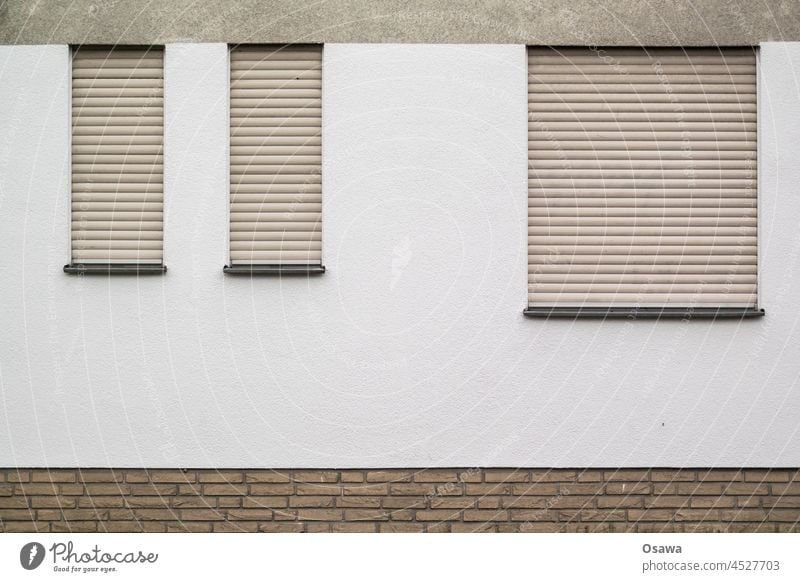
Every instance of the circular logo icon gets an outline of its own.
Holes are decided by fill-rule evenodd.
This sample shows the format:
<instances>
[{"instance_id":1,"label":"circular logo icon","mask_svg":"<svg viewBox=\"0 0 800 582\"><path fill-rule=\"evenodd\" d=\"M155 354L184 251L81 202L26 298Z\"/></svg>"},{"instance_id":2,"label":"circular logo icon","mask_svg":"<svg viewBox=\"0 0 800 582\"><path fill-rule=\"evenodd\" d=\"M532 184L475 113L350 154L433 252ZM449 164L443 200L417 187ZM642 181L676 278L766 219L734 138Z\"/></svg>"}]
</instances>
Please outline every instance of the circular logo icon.
<instances>
[{"instance_id":1,"label":"circular logo icon","mask_svg":"<svg viewBox=\"0 0 800 582\"><path fill-rule=\"evenodd\" d=\"M32 570L38 567L43 562L45 555L45 549L43 545L37 542L30 542L23 546L20 552L20 562L23 568L27 570Z\"/></svg>"}]
</instances>

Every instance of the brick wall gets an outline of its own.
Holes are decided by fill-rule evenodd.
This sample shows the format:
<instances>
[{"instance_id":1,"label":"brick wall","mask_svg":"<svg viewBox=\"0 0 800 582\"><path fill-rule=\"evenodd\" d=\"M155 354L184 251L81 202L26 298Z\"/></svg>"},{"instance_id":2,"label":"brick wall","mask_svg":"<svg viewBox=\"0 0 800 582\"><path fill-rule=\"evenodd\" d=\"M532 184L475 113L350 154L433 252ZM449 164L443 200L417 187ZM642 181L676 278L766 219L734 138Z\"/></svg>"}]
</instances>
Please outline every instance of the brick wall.
<instances>
[{"instance_id":1,"label":"brick wall","mask_svg":"<svg viewBox=\"0 0 800 582\"><path fill-rule=\"evenodd\" d=\"M320 532L339 531L362 532L719 532L800 532L800 470L697 469L553 470L531 469L465 469L375 470L278 470L0 469L0 531L11 532L188 532Z\"/></svg>"}]
</instances>

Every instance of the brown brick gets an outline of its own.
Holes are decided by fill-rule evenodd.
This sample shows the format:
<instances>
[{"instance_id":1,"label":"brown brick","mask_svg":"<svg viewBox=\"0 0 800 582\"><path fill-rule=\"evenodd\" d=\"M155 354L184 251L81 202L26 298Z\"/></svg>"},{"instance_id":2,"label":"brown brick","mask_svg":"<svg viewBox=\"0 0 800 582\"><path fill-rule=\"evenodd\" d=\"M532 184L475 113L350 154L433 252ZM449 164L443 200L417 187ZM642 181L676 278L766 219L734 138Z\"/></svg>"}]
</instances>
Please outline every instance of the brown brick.
<instances>
[{"instance_id":1,"label":"brown brick","mask_svg":"<svg viewBox=\"0 0 800 582\"><path fill-rule=\"evenodd\" d=\"M416 519L419 521L451 521L460 519L460 512L456 510L418 510L416 513Z\"/></svg>"},{"instance_id":2,"label":"brown brick","mask_svg":"<svg viewBox=\"0 0 800 582\"><path fill-rule=\"evenodd\" d=\"M389 533L420 533L425 531L425 524L413 523L393 522L379 523L379 531Z\"/></svg>"},{"instance_id":3,"label":"brown brick","mask_svg":"<svg viewBox=\"0 0 800 582\"><path fill-rule=\"evenodd\" d=\"M604 478L607 482L628 481L641 482L650 480L649 475L649 470L645 469L620 469L622 470L608 471L604 471Z\"/></svg>"},{"instance_id":4,"label":"brown brick","mask_svg":"<svg viewBox=\"0 0 800 582\"><path fill-rule=\"evenodd\" d=\"M65 533L96 532L98 525L98 521L70 521L68 522L53 522L50 526L50 530L55 533Z\"/></svg>"},{"instance_id":5,"label":"brown brick","mask_svg":"<svg viewBox=\"0 0 800 582\"><path fill-rule=\"evenodd\" d=\"M789 475L789 471L785 470L766 470L745 470L744 477L747 482L769 482L773 483L780 482L786 482L790 481Z\"/></svg>"},{"instance_id":6,"label":"brown brick","mask_svg":"<svg viewBox=\"0 0 800 582\"><path fill-rule=\"evenodd\" d=\"M49 483L24 483L19 484L13 485L12 494L19 495L33 496L34 495L58 495L64 485ZM77 494L83 493L83 486L79 486L80 492Z\"/></svg>"},{"instance_id":7,"label":"brown brick","mask_svg":"<svg viewBox=\"0 0 800 582\"><path fill-rule=\"evenodd\" d=\"M757 509L734 509L730 510L720 510L720 519L725 522L734 521L762 521L766 520L768 515L765 510Z\"/></svg>"},{"instance_id":8,"label":"brown brick","mask_svg":"<svg viewBox=\"0 0 800 582\"><path fill-rule=\"evenodd\" d=\"M679 508L689 504L690 498L685 496L677 496L666 495L662 496L643 499L646 508Z\"/></svg>"},{"instance_id":9,"label":"brown brick","mask_svg":"<svg viewBox=\"0 0 800 582\"><path fill-rule=\"evenodd\" d=\"M675 517L675 512L678 510L662 509L649 509L641 510L633 509L628 511L628 518L632 521L672 521Z\"/></svg>"},{"instance_id":10,"label":"brown brick","mask_svg":"<svg viewBox=\"0 0 800 582\"><path fill-rule=\"evenodd\" d=\"M79 499L78 504L80 507L87 508L118 508L124 506L124 500L122 497L100 496L95 496L93 497L84 497Z\"/></svg>"},{"instance_id":11,"label":"brown brick","mask_svg":"<svg viewBox=\"0 0 800 582\"><path fill-rule=\"evenodd\" d=\"M120 495L129 495L131 492L129 485L121 484L90 483L85 485L85 494L89 496Z\"/></svg>"},{"instance_id":12,"label":"brown brick","mask_svg":"<svg viewBox=\"0 0 800 582\"><path fill-rule=\"evenodd\" d=\"M264 496L250 496L243 499L243 507L248 508L270 508L287 507L288 505L287 497Z\"/></svg>"},{"instance_id":13,"label":"brown brick","mask_svg":"<svg viewBox=\"0 0 800 582\"><path fill-rule=\"evenodd\" d=\"M384 495L389 495L389 484L374 484L362 485L358 485L358 484L343 486L341 491L345 495L365 496ZM410 486L403 484L398 484L390 486L397 487Z\"/></svg>"},{"instance_id":14,"label":"brown brick","mask_svg":"<svg viewBox=\"0 0 800 582\"><path fill-rule=\"evenodd\" d=\"M516 497L511 496L503 498L503 505L505 508L524 509L544 509L554 502L554 497L548 496L536 496Z\"/></svg>"},{"instance_id":15,"label":"brown brick","mask_svg":"<svg viewBox=\"0 0 800 582\"><path fill-rule=\"evenodd\" d=\"M146 483L151 482L150 473L145 470L129 470L125 472L125 481L129 483Z\"/></svg>"},{"instance_id":16,"label":"brown brick","mask_svg":"<svg viewBox=\"0 0 800 582\"><path fill-rule=\"evenodd\" d=\"M603 471L597 470L585 470L578 473L578 482L599 482L603 481Z\"/></svg>"},{"instance_id":17,"label":"brown brick","mask_svg":"<svg viewBox=\"0 0 800 582\"><path fill-rule=\"evenodd\" d=\"M247 495L248 491L248 485L244 484L232 484L209 484L203 485L203 494L210 496L240 496Z\"/></svg>"},{"instance_id":18,"label":"brown brick","mask_svg":"<svg viewBox=\"0 0 800 582\"><path fill-rule=\"evenodd\" d=\"M376 509L345 509L344 516L345 521L355 520L360 521L383 521L389 519L389 513L385 511Z\"/></svg>"},{"instance_id":19,"label":"brown brick","mask_svg":"<svg viewBox=\"0 0 800 582\"><path fill-rule=\"evenodd\" d=\"M530 481L530 475L528 471L524 470L487 470L484 475L484 480L487 482L526 482Z\"/></svg>"},{"instance_id":20,"label":"brown brick","mask_svg":"<svg viewBox=\"0 0 800 582\"><path fill-rule=\"evenodd\" d=\"M454 483L458 482L458 476L459 472L456 470L448 470L428 469L414 473L414 481L420 483Z\"/></svg>"},{"instance_id":21,"label":"brown brick","mask_svg":"<svg viewBox=\"0 0 800 582\"><path fill-rule=\"evenodd\" d=\"M29 521L34 520L38 512L27 509L2 509L0 512L0 524L4 521Z\"/></svg>"},{"instance_id":22,"label":"brown brick","mask_svg":"<svg viewBox=\"0 0 800 582\"><path fill-rule=\"evenodd\" d=\"M606 487L606 494L611 495L633 495L650 494L652 490L652 485L648 482L636 482L632 483L625 482L621 483L609 483Z\"/></svg>"},{"instance_id":23,"label":"brown brick","mask_svg":"<svg viewBox=\"0 0 800 582\"><path fill-rule=\"evenodd\" d=\"M742 472L738 470L724 470L712 469L705 471L701 470L697 472L698 480L702 482L715 482L719 481L726 482L742 481L743 476Z\"/></svg>"},{"instance_id":24,"label":"brown brick","mask_svg":"<svg viewBox=\"0 0 800 582\"><path fill-rule=\"evenodd\" d=\"M368 471L366 474L366 481L371 482L385 483L396 482L411 482L414 475L414 471L396 470L382 470L380 471Z\"/></svg>"},{"instance_id":25,"label":"brown brick","mask_svg":"<svg viewBox=\"0 0 800 582\"><path fill-rule=\"evenodd\" d=\"M121 510L115 510L113 509L109 511L109 519L112 520L136 519L144 521L166 521L178 519L178 512L168 509L157 509L143 508L145 509Z\"/></svg>"},{"instance_id":26,"label":"brown brick","mask_svg":"<svg viewBox=\"0 0 800 582\"><path fill-rule=\"evenodd\" d=\"M340 479L342 483L362 483L365 479L364 473L361 471L340 471Z\"/></svg>"},{"instance_id":27,"label":"brown brick","mask_svg":"<svg viewBox=\"0 0 800 582\"><path fill-rule=\"evenodd\" d=\"M439 497L430 499L430 505L431 509L463 509L475 507L476 502L475 498L469 497Z\"/></svg>"},{"instance_id":28,"label":"brown brick","mask_svg":"<svg viewBox=\"0 0 800 582\"><path fill-rule=\"evenodd\" d=\"M781 496L786 495L800 495L800 483L796 482L782 484L784 483L774 484L770 484L771 491L773 495Z\"/></svg>"},{"instance_id":29,"label":"brown brick","mask_svg":"<svg viewBox=\"0 0 800 582\"><path fill-rule=\"evenodd\" d=\"M412 509L424 509L427 505L427 501L422 497L400 496L391 496L382 498L382 506L385 508ZM351 497L350 499L355 499L355 497Z\"/></svg>"},{"instance_id":30,"label":"brown brick","mask_svg":"<svg viewBox=\"0 0 800 582\"><path fill-rule=\"evenodd\" d=\"M552 483L545 483L539 482L530 484L526 483L512 484L511 487L511 494L520 496L531 495L541 496L542 495L553 496L558 494L560 490L564 492L571 492L575 484L561 485L561 489L559 489L559 485Z\"/></svg>"},{"instance_id":31,"label":"brown brick","mask_svg":"<svg viewBox=\"0 0 800 582\"><path fill-rule=\"evenodd\" d=\"M214 533L239 533L246 532L248 533L257 532L259 527L259 523L254 521L250 522L245 521L243 522L238 521L236 522L215 522L212 524Z\"/></svg>"},{"instance_id":32,"label":"brown brick","mask_svg":"<svg viewBox=\"0 0 800 582\"><path fill-rule=\"evenodd\" d=\"M170 502L170 498L166 497L150 496L132 496L126 498L124 501L126 506L131 508L160 507L167 507Z\"/></svg>"},{"instance_id":33,"label":"brown brick","mask_svg":"<svg viewBox=\"0 0 800 582\"><path fill-rule=\"evenodd\" d=\"M337 533L376 533L379 524L366 522L355 522L353 523L335 523L331 524L331 531Z\"/></svg>"},{"instance_id":34,"label":"brown brick","mask_svg":"<svg viewBox=\"0 0 800 582\"><path fill-rule=\"evenodd\" d=\"M762 501L764 507L770 508L800 508L800 496L783 496L781 497L764 497Z\"/></svg>"},{"instance_id":35,"label":"brown brick","mask_svg":"<svg viewBox=\"0 0 800 582\"><path fill-rule=\"evenodd\" d=\"M35 482L68 483L72 483L76 482L76 471L72 470L47 470L43 471L31 471L31 480Z\"/></svg>"},{"instance_id":36,"label":"brown brick","mask_svg":"<svg viewBox=\"0 0 800 582\"><path fill-rule=\"evenodd\" d=\"M249 489L250 495L258 496L281 495L289 495L293 493L295 486L291 484L250 484ZM297 488L315 487L316 486L304 485L298 485ZM299 490L297 494L302 494Z\"/></svg>"},{"instance_id":37,"label":"brown brick","mask_svg":"<svg viewBox=\"0 0 800 582\"><path fill-rule=\"evenodd\" d=\"M769 495L769 486L764 483L732 483L726 486L723 484L725 494L730 495Z\"/></svg>"},{"instance_id":38,"label":"brown brick","mask_svg":"<svg viewBox=\"0 0 800 582\"><path fill-rule=\"evenodd\" d=\"M508 511L502 510L465 510L463 513L463 520L467 522L472 522L479 521L490 522L507 521L509 516Z\"/></svg>"},{"instance_id":39,"label":"brown brick","mask_svg":"<svg viewBox=\"0 0 800 582\"><path fill-rule=\"evenodd\" d=\"M74 499L53 496L47 497L41 496L43 497L34 497L30 498L30 506L34 508L76 508L76 500ZM0 503L2 503L1 499Z\"/></svg>"},{"instance_id":40,"label":"brown brick","mask_svg":"<svg viewBox=\"0 0 800 582\"><path fill-rule=\"evenodd\" d=\"M285 472L264 470L266 471L252 472L247 472L245 475L245 481L248 483L289 483L291 480L289 474Z\"/></svg>"},{"instance_id":41,"label":"brown brick","mask_svg":"<svg viewBox=\"0 0 800 582\"><path fill-rule=\"evenodd\" d=\"M170 499L170 505L175 508L185 508L183 509L197 508L201 509L208 508L213 508L216 504L216 500L212 498L197 496L177 496Z\"/></svg>"},{"instance_id":42,"label":"brown brick","mask_svg":"<svg viewBox=\"0 0 800 582\"><path fill-rule=\"evenodd\" d=\"M77 475L78 481L84 483L115 483L124 481L124 472L113 470L78 470Z\"/></svg>"},{"instance_id":43,"label":"brown brick","mask_svg":"<svg viewBox=\"0 0 800 582\"><path fill-rule=\"evenodd\" d=\"M207 533L212 531L212 523L189 521L183 521L179 522L169 522L161 526L165 527L167 532L186 533ZM218 524L223 522L214 522ZM145 521L145 525L149 524Z\"/></svg>"},{"instance_id":44,"label":"brown brick","mask_svg":"<svg viewBox=\"0 0 800 582\"><path fill-rule=\"evenodd\" d=\"M736 499L735 497L693 496L690 501L690 508L731 508L736 506Z\"/></svg>"},{"instance_id":45,"label":"brown brick","mask_svg":"<svg viewBox=\"0 0 800 582\"><path fill-rule=\"evenodd\" d=\"M198 481L201 483L229 483L227 484L242 483L244 480L244 475L242 472L232 471L203 471L198 473Z\"/></svg>"},{"instance_id":46,"label":"brown brick","mask_svg":"<svg viewBox=\"0 0 800 582\"><path fill-rule=\"evenodd\" d=\"M370 497L348 496L343 496L335 498L335 503L337 507L348 508L377 508L381 506L382 497Z\"/></svg>"},{"instance_id":47,"label":"brown brick","mask_svg":"<svg viewBox=\"0 0 800 582\"><path fill-rule=\"evenodd\" d=\"M289 507L307 507L311 508L315 507L320 508L325 508L334 507L335 503L334 500L335 498L331 496L294 496L289 498Z\"/></svg>"},{"instance_id":48,"label":"brown brick","mask_svg":"<svg viewBox=\"0 0 800 582\"><path fill-rule=\"evenodd\" d=\"M340 521L343 517L343 510L335 509L298 509L296 512L296 519L302 521L306 520L313 521Z\"/></svg>"},{"instance_id":49,"label":"brown brick","mask_svg":"<svg viewBox=\"0 0 800 582\"><path fill-rule=\"evenodd\" d=\"M470 523L455 523L451 524L451 533L491 533L497 531L497 524L490 522L472 522Z\"/></svg>"},{"instance_id":50,"label":"brown brick","mask_svg":"<svg viewBox=\"0 0 800 582\"><path fill-rule=\"evenodd\" d=\"M484 495L513 495L516 487L519 492L517 495L523 495L530 494L535 495L538 490L535 485L531 484L493 483L466 483L465 490L467 495L483 496ZM547 485L554 493L557 492L557 485Z\"/></svg>"},{"instance_id":51,"label":"brown brick","mask_svg":"<svg viewBox=\"0 0 800 582\"><path fill-rule=\"evenodd\" d=\"M222 512L212 509L183 509L178 512L181 520L190 521L211 521L224 520L225 516Z\"/></svg>"},{"instance_id":52,"label":"brown brick","mask_svg":"<svg viewBox=\"0 0 800 582\"><path fill-rule=\"evenodd\" d=\"M516 509L509 512L511 521L528 521L532 522L545 521L557 521L557 515L554 511L545 509L530 510L520 509Z\"/></svg>"},{"instance_id":53,"label":"brown brick","mask_svg":"<svg viewBox=\"0 0 800 582\"><path fill-rule=\"evenodd\" d=\"M10 470L6 475L6 481L12 483L24 483L30 481L30 472L26 470Z\"/></svg>"},{"instance_id":54,"label":"brown brick","mask_svg":"<svg viewBox=\"0 0 800 582\"><path fill-rule=\"evenodd\" d=\"M677 486L677 495L720 495L723 493L725 485L721 483L679 483Z\"/></svg>"},{"instance_id":55,"label":"brown brick","mask_svg":"<svg viewBox=\"0 0 800 582\"><path fill-rule=\"evenodd\" d=\"M644 507L644 501L642 497L636 496L601 496L596 499L597 508L640 508Z\"/></svg>"},{"instance_id":56,"label":"brown brick","mask_svg":"<svg viewBox=\"0 0 800 582\"><path fill-rule=\"evenodd\" d=\"M498 497L484 497L478 498L477 503L477 507L480 509L495 509L499 508L503 506L502 501L502 497L496 496Z\"/></svg>"},{"instance_id":57,"label":"brown brick","mask_svg":"<svg viewBox=\"0 0 800 582\"><path fill-rule=\"evenodd\" d=\"M573 516L577 516L581 521L626 521L626 513L624 510L604 509L597 510L589 509L583 509L579 510L558 510L559 519L562 521L573 519Z\"/></svg>"},{"instance_id":58,"label":"brown brick","mask_svg":"<svg viewBox=\"0 0 800 582\"><path fill-rule=\"evenodd\" d=\"M292 474L293 481L300 483L339 483L339 477L337 472L329 471L299 471Z\"/></svg>"},{"instance_id":59,"label":"brown brick","mask_svg":"<svg viewBox=\"0 0 800 582\"><path fill-rule=\"evenodd\" d=\"M150 475L151 481L155 483L194 483L196 480L196 476L194 472L187 471L187 472L175 470L169 471L153 471Z\"/></svg>"},{"instance_id":60,"label":"brown brick","mask_svg":"<svg viewBox=\"0 0 800 582\"><path fill-rule=\"evenodd\" d=\"M696 521L700 522L711 521L716 521L719 516L716 509L690 509L682 508L675 511L675 521Z\"/></svg>"},{"instance_id":61,"label":"brown brick","mask_svg":"<svg viewBox=\"0 0 800 582\"><path fill-rule=\"evenodd\" d=\"M687 482L696 481L696 475L694 471L686 470L653 470L651 473L651 480L655 482L657 481L674 482Z\"/></svg>"},{"instance_id":62,"label":"brown brick","mask_svg":"<svg viewBox=\"0 0 800 582\"><path fill-rule=\"evenodd\" d=\"M226 514L228 519L233 520L249 520L253 521L266 520L271 520L273 516L273 511L269 509L238 509L234 510L229 510Z\"/></svg>"},{"instance_id":63,"label":"brown brick","mask_svg":"<svg viewBox=\"0 0 800 582\"><path fill-rule=\"evenodd\" d=\"M304 524L298 523L279 523L268 522L264 523L260 523L257 531L271 533L297 533L303 531Z\"/></svg>"},{"instance_id":64,"label":"brown brick","mask_svg":"<svg viewBox=\"0 0 800 582\"><path fill-rule=\"evenodd\" d=\"M178 485L162 484L136 484L134 485L130 485L130 491L133 496L150 496L154 495L163 496L173 496L178 494Z\"/></svg>"},{"instance_id":65,"label":"brown brick","mask_svg":"<svg viewBox=\"0 0 800 582\"><path fill-rule=\"evenodd\" d=\"M9 522L2 524L2 531L6 533L24 533L45 532L49 531L49 523L26 522L22 521L15 521L13 522Z\"/></svg>"},{"instance_id":66,"label":"brown brick","mask_svg":"<svg viewBox=\"0 0 800 582\"><path fill-rule=\"evenodd\" d=\"M531 473L531 482L536 483L561 482L573 482L577 481L577 472L572 470L533 470Z\"/></svg>"}]
</instances>

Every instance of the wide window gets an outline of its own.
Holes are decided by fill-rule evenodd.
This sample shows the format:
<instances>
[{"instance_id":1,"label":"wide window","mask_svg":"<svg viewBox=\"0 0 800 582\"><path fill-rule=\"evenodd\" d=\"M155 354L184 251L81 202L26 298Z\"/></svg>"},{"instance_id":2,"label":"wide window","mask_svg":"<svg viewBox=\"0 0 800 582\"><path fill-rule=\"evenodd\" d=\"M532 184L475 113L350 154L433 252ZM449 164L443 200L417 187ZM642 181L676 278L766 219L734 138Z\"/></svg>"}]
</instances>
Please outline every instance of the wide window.
<instances>
[{"instance_id":1,"label":"wide window","mask_svg":"<svg viewBox=\"0 0 800 582\"><path fill-rule=\"evenodd\" d=\"M529 245L528 316L675 315L750 316L763 314L757 307L757 134L756 55L752 49L530 48L528 53Z\"/></svg>"},{"instance_id":2,"label":"wide window","mask_svg":"<svg viewBox=\"0 0 800 582\"><path fill-rule=\"evenodd\" d=\"M321 242L321 132L322 46L315 45L260 46L235 46L230 53L230 264L225 270L230 273L303 274L323 272Z\"/></svg>"},{"instance_id":3,"label":"wide window","mask_svg":"<svg viewBox=\"0 0 800 582\"><path fill-rule=\"evenodd\" d=\"M75 49L72 56L71 263L64 268L68 272L163 272L163 48L126 48L80 47Z\"/></svg>"}]
</instances>

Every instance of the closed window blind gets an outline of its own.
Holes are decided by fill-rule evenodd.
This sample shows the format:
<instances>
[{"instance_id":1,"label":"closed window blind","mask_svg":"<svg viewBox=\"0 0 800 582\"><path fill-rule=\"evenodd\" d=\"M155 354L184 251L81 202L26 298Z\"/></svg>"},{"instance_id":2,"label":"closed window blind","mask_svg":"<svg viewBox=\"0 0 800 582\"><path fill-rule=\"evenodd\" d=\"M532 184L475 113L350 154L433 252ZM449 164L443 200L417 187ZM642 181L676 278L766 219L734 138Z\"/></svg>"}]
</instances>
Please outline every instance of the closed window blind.
<instances>
[{"instance_id":1,"label":"closed window blind","mask_svg":"<svg viewBox=\"0 0 800 582\"><path fill-rule=\"evenodd\" d=\"M163 48L77 48L72 54L72 213L71 218L72 262L78 264L161 264L163 256Z\"/></svg>"},{"instance_id":2,"label":"closed window blind","mask_svg":"<svg viewBox=\"0 0 800 582\"><path fill-rule=\"evenodd\" d=\"M244 46L231 49L230 69L230 252L232 265L319 265L321 260L321 135L322 47L317 45L291 45L287 46Z\"/></svg>"},{"instance_id":3,"label":"closed window blind","mask_svg":"<svg viewBox=\"0 0 800 582\"><path fill-rule=\"evenodd\" d=\"M529 161L529 302L530 306L601 307L755 307L757 286L756 59L752 49L648 49L530 48L528 53L529 81L528 157Z\"/></svg>"}]
</instances>

